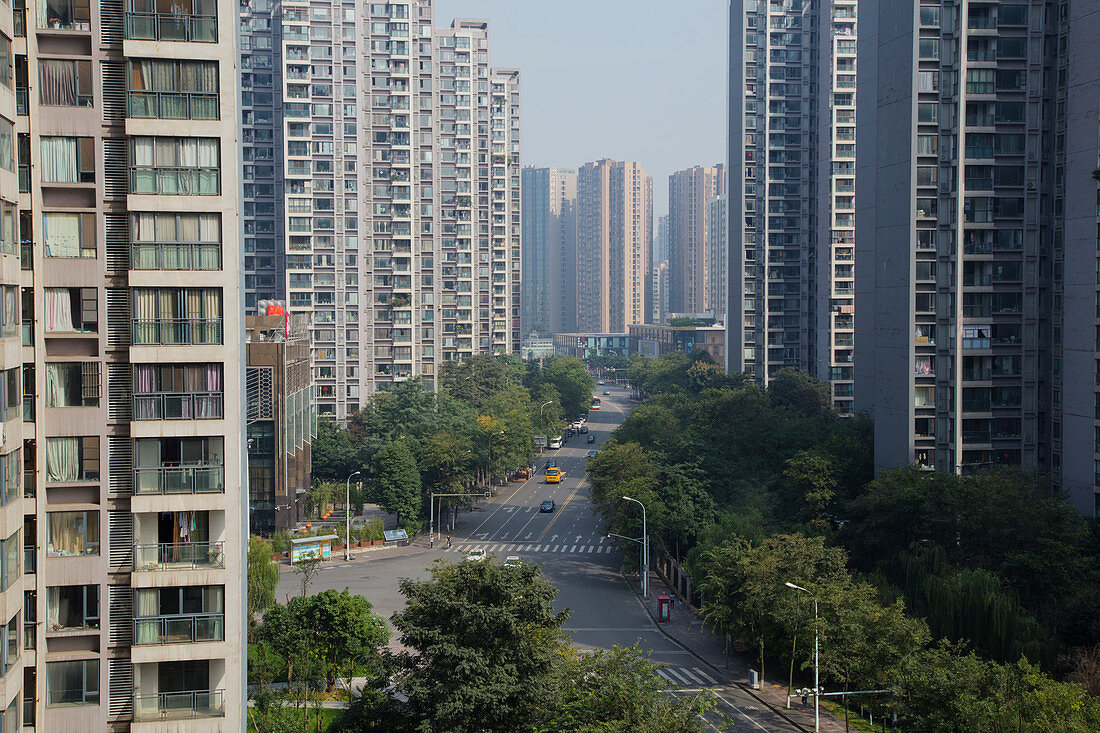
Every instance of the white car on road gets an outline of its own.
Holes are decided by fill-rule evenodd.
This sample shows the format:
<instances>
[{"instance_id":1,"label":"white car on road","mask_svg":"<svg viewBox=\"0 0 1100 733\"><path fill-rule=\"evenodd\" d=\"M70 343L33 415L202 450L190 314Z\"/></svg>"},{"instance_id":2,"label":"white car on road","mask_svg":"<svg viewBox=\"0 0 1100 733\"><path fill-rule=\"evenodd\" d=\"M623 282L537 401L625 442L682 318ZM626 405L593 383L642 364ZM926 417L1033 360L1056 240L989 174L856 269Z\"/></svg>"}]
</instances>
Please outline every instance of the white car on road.
<instances>
[{"instance_id":1,"label":"white car on road","mask_svg":"<svg viewBox=\"0 0 1100 733\"><path fill-rule=\"evenodd\" d=\"M464 561L480 561L485 560L487 556L485 550L481 549L474 549L467 552Z\"/></svg>"}]
</instances>

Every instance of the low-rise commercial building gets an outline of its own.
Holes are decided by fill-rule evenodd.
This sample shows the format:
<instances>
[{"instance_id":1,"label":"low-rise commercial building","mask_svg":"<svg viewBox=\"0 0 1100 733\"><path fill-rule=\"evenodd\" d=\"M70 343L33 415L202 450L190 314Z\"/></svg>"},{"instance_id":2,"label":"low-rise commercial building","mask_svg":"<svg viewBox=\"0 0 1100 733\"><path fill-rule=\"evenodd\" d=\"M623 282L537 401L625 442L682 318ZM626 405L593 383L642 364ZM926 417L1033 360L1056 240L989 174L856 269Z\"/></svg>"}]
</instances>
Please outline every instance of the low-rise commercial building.
<instances>
[{"instance_id":1,"label":"low-rise commercial building","mask_svg":"<svg viewBox=\"0 0 1100 733\"><path fill-rule=\"evenodd\" d=\"M629 352L629 335L625 333L563 333L554 335L554 350L557 355L572 356L582 359L586 359L597 356L626 356Z\"/></svg>"},{"instance_id":2,"label":"low-rise commercial building","mask_svg":"<svg viewBox=\"0 0 1100 733\"><path fill-rule=\"evenodd\" d=\"M633 325L629 327L629 353L647 358L657 358L679 350L690 355L706 350L720 366L725 367L725 325L712 323L708 325L674 326L661 324Z\"/></svg>"}]
</instances>

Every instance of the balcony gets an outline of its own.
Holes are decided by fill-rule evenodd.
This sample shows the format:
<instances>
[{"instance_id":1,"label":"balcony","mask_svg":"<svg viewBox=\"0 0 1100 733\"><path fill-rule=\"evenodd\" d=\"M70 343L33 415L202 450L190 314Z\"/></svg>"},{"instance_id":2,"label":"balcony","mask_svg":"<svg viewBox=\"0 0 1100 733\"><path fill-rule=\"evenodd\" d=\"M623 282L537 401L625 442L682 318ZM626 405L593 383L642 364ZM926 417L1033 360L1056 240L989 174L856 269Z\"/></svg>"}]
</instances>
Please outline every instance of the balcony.
<instances>
[{"instance_id":1,"label":"balcony","mask_svg":"<svg viewBox=\"0 0 1100 733\"><path fill-rule=\"evenodd\" d=\"M223 465L201 464L200 465L151 467L134 469L134 491L136 495L208 494L225 492L224 469Z\"/></svg>"},{"instance_id":2,"label":"balcony","mask_svg":"<svg viewBox=\"0 0 1100 733\"><path fill-rule=\"evenodd\" d=\"M207 613L203 614L169 615L134 619L134 645L145 645L224 641L224 613Z\"/></svg>"},{"instance_id":3,"label":"balcony","mask_svg":"<svg viewBox=\"0 0 1100 733\"><path fill-rule=\"evenodd\" d=\"M220 169L216 167L136 167L130 169L130 193L146 195L220 195Z\"/></svg>"},{"instance_id":4,"label":"balcony","mask_svg":"<svg viewBox=\"0 0 1100 733\"><path fill-rule=\"evenodd\" d=\"M221 244L200 244L169 242L136 242L131 245L131 270L160 270L164 271L181 270L221 270Z\"/></svg>"},{"instance_id":5,"label":"balcony","mask_svg":"<svg viewBox=\"0 0 1100 733\"><path fill-rule=\"evenodd\" d=\"M169 543L135 544L133 550L133 568L135 572L142 572L172 570L194 570L204 568L224 568L224 554L222 541L209 543Z\"/></svg>"},{"instance_id":6,"label":"balcony","mask_svg":"<svg viewBox=\"0 0 1100 733\"><path fill-rule=\"evenodd\" d=\"M165 393L137 394L133 395L133 420L181 420L204 419L220 419L224 417L223 392Z\"/></svg>"},{"instance_id":7,"label":"balcony","mask_svg":"<svg viewBox=\"0 0 1100 733\"><path fill-rule=\"evenodd\" d=\"M141 722L167 720L176 720L215 717L224 717L224 690L200 690L202 691L171 692L143 695L139 694L134 697L134 721Z\"/></svg>"},{"instance_id":8,"label":"balcony","mask_svg":"<svg viewBox=\"0 0 1100 733\"><path fill-rule=\"evenodd\" d=\"M136 91L131 90L128 97L128 116L131 118L213 120L219 119L219 110L218 95L213 93Z\"/></svg>"},{"instance_id":9,"label":"balcony","mask_svg":"<svg viewBox=\"0 0 1100 733\"><path fill-rule=\"evenodd\" d=\"M133 319L133 345L220 345L222 341L222 320L218 319Z\"/></svg>"},{"instance_id":10,"label":"balcony","mask_svg":"<svg viewBox=\"0 0 1100 733\"><path fill-rule=\"evenodd\" d=\"M148 40L217 43L217 24L215 15L127 12L126 17L126 38L138 40Z\"/></svg>"}]
</instances>

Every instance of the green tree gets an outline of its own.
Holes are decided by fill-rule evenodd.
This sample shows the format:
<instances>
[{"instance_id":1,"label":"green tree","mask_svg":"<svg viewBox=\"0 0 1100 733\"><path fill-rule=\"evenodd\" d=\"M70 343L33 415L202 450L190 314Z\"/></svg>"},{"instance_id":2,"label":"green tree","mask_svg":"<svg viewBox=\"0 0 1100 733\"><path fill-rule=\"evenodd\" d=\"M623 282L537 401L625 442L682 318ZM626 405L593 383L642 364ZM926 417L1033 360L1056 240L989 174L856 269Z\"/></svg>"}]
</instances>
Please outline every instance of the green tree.
<instances>
[{"instance_id":1,"label":"green tree","mask_svg":"<svg viewBox=\"0 0 1100 733\"><path fill-rule=\"evenodd\" d=\"M605 733L609 731L630 731L638 733L700 733L707 729L700 715L709 708L707 698L701 693L682 696L669 694L671 685L657 674L658 666L650 662L647 655L635 647L582 652L570 646L560 650L561 657L547 686L545 710L534 729L540 733Z\"/></svg>"},{"instance_id":2,"label":"green tree","mask_svg":"<svg viewBox=\"0 0 1100 733\"><path fill-rule=\"evenodd\" d=\"M294 666L310 668L327 689L331 690L339 677L351 677L358 672L376 673L379 668L378 649L387 643L389 634L385 621L372 611L372 605L362 596L352 595L346 591L327 590L312 596L302 596L291 599L288 605L275 605L269 609L259 630L259 637L287 661L289 678L294 679ZM305 679L300 672L297 679Z\"/></svg>"},{"instance_id":3,"label":"green tree","mask_svg":"<svg viewBox=\"0 0 1100 733\"><path fill-rule=\"evenodd\" d=\"M262 614L275 603L275 591L278 585L280 573L279 566L273 561L273 551L271 545L261 538L253 536L249 538L247 557L247 614L250 622Z\"/></svg>"},{"instance_id":4,"label":"green tree","mask_svg":"<svg viewBox=\"0 0 1100 733\"><path fill-rule=\"evenodd\" d=\"M397 439L389 443L376 454L372 469L378 503L385 511L393 513L404 519L416 519L420 517L424 503L421 488L421 476L416 460L407 440Z\"/></svg>"},{"instance_id":5,"label":"green tree","mask_svg":"<svg viewBox=\"0 0 1100 733\"><path fill-rule=\"evenodd\" d=\"M334 421L322 418L318 423L318 435L311 441L311 475L314 480L327 481L337 481L342 480L361 467L359 450L353 442L349 433L336 425Z\"/></svg>"},{"instance_id":6,"label":"green tree","mask_svg":"<svg viewBox=\"0 0 1100 733\"><path fill-rule=\"evenodd\" d=\"M836 493L837 481L833 464L828 456L817 452L802 451L787 461L784 476L789 504L799 518L819 531L823 531L828 525L822 516L830 506Z\"/></svg>"},{"instance_id":7,"label":"green tree","mask_svg":"<svg viewBox=\"0 0 1100 733\"><path fill-rule=\"evenodd\" d=\"M546 361L540 375L540 380L551 385L557 390L566 419L572 419L582 412L587 412L591 405L591 400L595 384L581 360L572 357L555 356Z\"/></svg>"},{"instance_id":8,"label":"green tree","mask_svg":"<svg viewBox=\"0 0 1100 733\"><path fill-rule=\"evenodd\" d=\"M556 612L552 604L556 591L535 564L506 567L494 560L453 564L439 563L432 568L429 581L402 579L399 590L406 599L406 607L391 618L402 645L411 650L401 655L395 688L407 700L406 709L413 720L420 721L420 729L456 732L495 731L506 733L531 729L542 703L542 682L550 674L563 639L561 628L568 614Z\"/></svg>"},{"instance_id":9,"label":"green tree","mask_svg":"<svg viewBox=\"0 0 1100 733\"><path fill-rule=\"evenodd\" d=\"M771 400L775 405L789 408L804 415L811 416L832 412L829 384L813 378L804 372L788 367L779 370L772 375L769 381L767 391Z\"/></svg>"}]
</instances>

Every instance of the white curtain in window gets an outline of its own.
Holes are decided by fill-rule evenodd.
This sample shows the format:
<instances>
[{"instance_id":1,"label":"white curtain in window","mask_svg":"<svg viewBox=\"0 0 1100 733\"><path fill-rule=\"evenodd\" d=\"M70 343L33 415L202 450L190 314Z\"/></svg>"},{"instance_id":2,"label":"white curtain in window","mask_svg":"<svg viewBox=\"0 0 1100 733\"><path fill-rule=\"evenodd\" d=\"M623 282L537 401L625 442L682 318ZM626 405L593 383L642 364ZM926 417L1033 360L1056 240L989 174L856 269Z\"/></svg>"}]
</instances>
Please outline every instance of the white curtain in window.
<instances>
[{"instance_id":1,"label":"white curtain in window","mask_svg":"<svg viewBox=\"0 0 1100 733\"><path fill-rule=\"evenodd\" d=\"M46 257L79 257L81 253L81 214L51 212L44 214Z\"/></svg>"},{"instance_id":2,"label":"white curtain in window","mask_svg":"<svg viewBox=\"0 0 1100 733\"><path fill-rule=\"evenodd\" d=\"M72 319L70 290L64 288L45 288L45 325L47 331L56 332L70 332L74 330Z\"/></svg>"},{"instance_id":3,"label":"white curtain in window","mask_svg":"<svg viewBox=\"0 0 1100 733\"><path fill-rule=\"evenodd\" d=\"M156 247L151 244L156 241L155 232L156 215L152 213L137 213L132 215L132 238L135 245L134 252L134 264L136 269L157 269ZM142 243L151 243L144 247Z\"/></svg>"},{"instance_id":4,"label":"white curtain in window","mask_svg":"<svg viewBox=\"0 0 1100 733\"><path fill-rule=\"evenodd\" d=\"M80 448L80 437L53 437L46 440L47 455L47 480L51 482L70 482L78 480L79 476Z\"/></svg>"},{"instance_id":5,"label":"white curtain in window","mask_svg":"<svg viewBox=\"0 0 1100 733\"><path fill-rule=\"evenodd\" d=\"M40 100L43 105L52 106L76 106L78 97L78 74L76 62L67 60L46 59L38 61L40 72Z\"/></svg>"},{"instance_id":6,"label":"white curtain in window","mask_svg":"<svg viewBox=\"0 0 1100 733\"><path fill-rule=\"evenodd\" d=\"M157 303L157 290L150 288L138 288L133 290L134 296L134 317L137 321L134 336L135 342L139 344L150 344L157 343L157 336L158 332L156 320L158 316Z\"/></svg>"},{"instance_id":7,"label":"white curtain in window","mask_svg":"<svg viewBox=\"0 0 1100 733\"><path fill-rule=\"evenodd\" d=\"M60 628L60 586L47 587L47 631L52 631Z\"/></svg>"},{"instance_id":8,"label":"white curtain in window","mask_svg":"<svg viewBox=\"0 0 1100 733\"><path fill-rule=\"evenodd\" d=\"M217 62L184 62L180 63L180 82L179 89L188 92L213 93L217 92Z\"/></svg>"},{"instance_id":9,"label":"white curtain in window","mask_svg":"<svg viewBox=\"0 0 1100 733\"><path fill-rule=\"evenodd\" d=\"M73 406L74 403L69 401L70 389L69 379L73 374L69 364L49 362L46 366L46 404L50 407L60 407Z\"/></svg>"},{"instance_id":10,"label":"white curtain in window","mask_svg":"<svg viewBox=\"0 0 1100 733\"><path fill-rule=\"evenodd\" d=\"M12 336L17 334L19 330L20 314L20 309L18 303L19 294L17 286L4 286L3 291L3 334L6 336Z\"/></svg>"},{"instance_id":11,"label":"white curtain in window","mask_svg":"<svg viewBox=\"0 0 1100 733\"><path fill-rule=\"evenodd\" d=\"M135 590L135 616L137 620L135 624L135 644L156 644L159 637L159 621L153 620L143 621L142 618L156 617L159 612L159 590L154 588Z\"/></svg>"},{"instance_id":12,"label":"white curtain in window","mask_svg":"<svg viewBox=\"0 0 1100 733\"><path fill-rule=\"evenodd\" d=\"M77 151L78 139L73 137L43 136L41 140L41 174L43 182L54 183L78 183L78 155Z\"/></svg>"},{"instance_id":13,"label":"white curtain in window","mask_svg":"<svg viewBox=\"0 0 1100 733\"><path fill-rule=\"evenodd\" d=\"M131 137L133 156L133 165L141 167L151 167L156 164L155 151L155 138L146 136L147 137Z\"/></svg>"},{"instance_id":14,"label":"white curtain in window","mask_svg":"<svg viewBox=\"0 0 1100 733\"><path fill-rule=\"evenodd\" d=\"M198 163L199 167L206 168L217 168L219 163L218 158L218 140L213 138L204 138L195 140L197 149Z\"/></svg>"}]
</instances>

